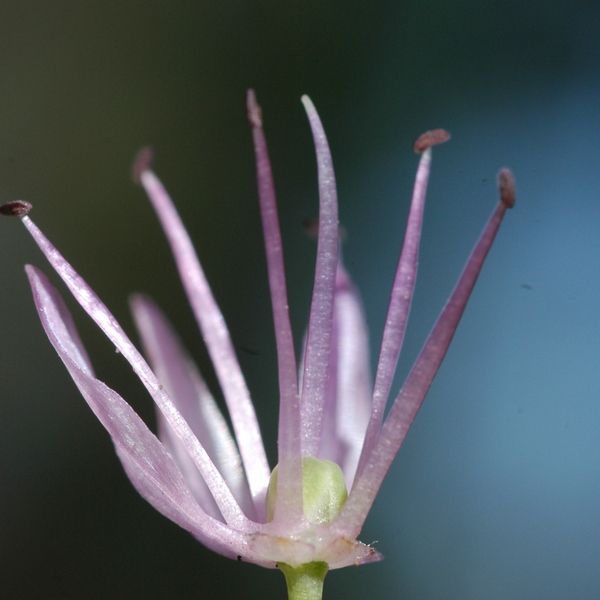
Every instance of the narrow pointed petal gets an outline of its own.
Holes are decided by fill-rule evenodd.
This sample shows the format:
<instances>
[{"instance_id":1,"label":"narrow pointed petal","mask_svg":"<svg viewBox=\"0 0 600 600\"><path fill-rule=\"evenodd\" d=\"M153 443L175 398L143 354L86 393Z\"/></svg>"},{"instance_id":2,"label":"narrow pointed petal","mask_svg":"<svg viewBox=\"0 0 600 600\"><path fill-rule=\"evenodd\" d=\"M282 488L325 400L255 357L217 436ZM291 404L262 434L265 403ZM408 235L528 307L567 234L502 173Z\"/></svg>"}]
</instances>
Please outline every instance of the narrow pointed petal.
<instances>
[{"instance_id":1,"label":"narrow pointed petal","mask_svg":"<svg viewBox=\"0 0 600 600\"><path fill-rule=\"evenodd\" d=\"M514 206L514 179L506 168L499 175L500 199L469 258L459 280L427 340L383 425L381 433L365 463L365 467L358 475L348 500L336 522L348 534L357 536L384 478L410 427L440 366L452 339L486 257L495 237L507 208Z\"/></svg>"},{"instance_id":2,"label":"narrow pointed petal","mask_svg":"<svg viewBox=\"0 0 600 600\"><path fill-rule=\"evenodd\" d=\"M26 269L30 281L37 310L44 328L51 342L89 406L111 436L117 452L130 479L140 494L162 514L193 534L212 549L228 556L235 556L236 546L240 546L239 534L205 514L195 501L174 462L162 445L128 404L115 392L93 376L89 363L81 360L80 343L72 318L62 299L42 272L28 265Z\"/></svg>"},{"instance_id":3,"label":"narrow pointed petal","mask_svg":"<svg viewBox=\"0 0 600 600\"><path fill-rule=\"evenodd\" d=\"M164 472L174 480L176 487L185 486L185 482L169 454L164 449L157 438L152 444L142 443L137 439L135 443L144 457L143 461L137 460L124 451L121 445L115 444L116 452L130 481L140 495L162 514L189 532L199 541L211 550L232 559L241 555L251 560L244 551L246 543L243 535L206 513L198 506L194 507L191 503L195 501L190 491L177 495L172 493L170 498L164 484L159 486L148 475L157 470L164 477ZM193 514L181 513L186 501L195 509ZM80 391L85 395L83 389L79 387ZM176 511L172 510L171 501ZM141 468L139 462L143 462Z\"/></svg>"},{"instance_id":4,"label":"narrow pointed petal","mask_svg":"<svg viewBox=\"0 0 600 600\"><path fill-rule=\"evenodd\" d=\"M298 520L302 514L302 471L300 437L300 402L298 391L297 369L292 331L290 321L282 245L272 172L262 124L262 115L253 90L247 92L247 112L252 131L256 162L259 200L264 236L277 348L280 395L280 404L278 434L278 467L279 489L276 500L275 520Z\"/></svg>"},{"instance_id":5,"label":"narrow pointed petal","mask_svg":"<svg viewBox=\"0 0 600 600\"><path fill-rule=\"evenodd\" d=\"M52 266L65 283L77 301L107 336L130 364L181 441L199 469L227 523L240 531L251 530L255 527L245 516L222 477L185 421L180 414L148 365L124 332L114 317L90 287L65 259L37 227L29 217L25 216L22 221Z\"/></svg>"},{"instance_id":6,"label":"narrow pointed petal","mask_svg":"<svg viewBox=\"0 0 600 600\"><path fill-rule=\"evenodd\" d=\"M428 132L415 141L415 150L422 152L416 176L406 231L393 285L383 335L374 388L370 419L365 439L359 472L379 434L387 401L404 338L416 280L419 248L426 194L431 164L431 140L433 132ZM439 133L436 143L446 142L449 138L449 134L443 130L435 130ZM424 146L424 137L428 141L428 145Z\"/></svg>"},{"instance_id":7,"label":"narrow pointed petal","mask_svg":"<svg viewBox=\"0 0 600 600\"><path fill-rule=\"evenodd\" d=\"M182 282L201 331L227 404L253 499L257 508L263 503L270 476L270 472L256 416L245 381L240 369L226 324L214 298L188 234L165 188L150 168L147 157L137 160L134 169L156 212L171 247Z\"/></svg>"},{"instance_id":8,"label":"narrow pointed petal","mask_svg":"<svg viewBox=\"0 0 600 600\"><path fill-rule=\"evenodd\" d=\"M60 343L61 350L69 359L79 369L91 377L95 377L94 369L77 330L71 314L60 295L41 271L27 264L25 270L32 288L35 305L45 330L54 346Z\"/></svg>"},{"instance_id":9,"label":"narrow pointed petal","mask_svg":"<svg viewBox=\"0 0 600 600\"><path fill-rule=\"evenodd\" d=\"M315 277L310 313L304 361L301 396L302 432L302 451L304 456L317 456L322 427L323 411L330 361L335 281L338 260L339 244L338 232L339 228L336 186L331 155L325 133L316 110L308 97L303 95L302 100L310 122L317 156L320 204L319 215L319 228Z\"/></svg>"},{"instance_id":10,"label":"narrow pointed petal","mask_svg":"<svg viewBox=\"0 0 600 600\"><path fill-rule=\"evenodd\" d=\"M168 320L152 300L142 295L134 295L129 302L147 356L157 377L223 477L247 516L252 517L254 511L239 453L227 424L194 363L185 351ZM206 512L218 519L220 514L210 492L196 467L179 439L158 410L160 439L170 450L194 495Z\"/></svg>"},{"instance_id":11,"label":"narrow pointed petal","mask_svg":"<svg viewBox=\"0 0 600 600\"><path fill-rule=\"evenodd\" d=\"M336 279L334 318L332 342L331 370L323 420L323 431L319 452L319 458L333 461L341 466L348 490L352 485L363 443L369 417L372 387L369 360L369 341L363 307L358 293L340 261Z\"/></svg>"}]
</instances>

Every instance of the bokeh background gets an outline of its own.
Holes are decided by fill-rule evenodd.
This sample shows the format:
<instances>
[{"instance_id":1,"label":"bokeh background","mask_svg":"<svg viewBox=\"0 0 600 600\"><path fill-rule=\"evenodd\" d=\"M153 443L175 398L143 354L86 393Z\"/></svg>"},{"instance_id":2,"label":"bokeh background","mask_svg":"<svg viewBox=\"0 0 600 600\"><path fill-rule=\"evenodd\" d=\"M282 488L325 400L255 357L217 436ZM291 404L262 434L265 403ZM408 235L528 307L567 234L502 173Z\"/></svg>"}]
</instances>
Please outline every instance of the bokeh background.
<instances>
[{"instance_id":1,"label":"bokeh background","mask_svg":"<svg viewBox=\"0 0 600 600\"><path fill-rule=\"evenodd\" d=\"M152 144L157 150L156 169L171 192L189 228L230 329L258 411L271 459L275 460L277 390L275 357L257 203L251 141L243 104L245 89L255 87L262 106L278 191L295 330L299 339L307 316L315 247L302 231L301 220L317 215L316 167L310 132L298 98L307 92L318 107L331 144L337 174L348 267L363 294L376 355L417 162L410 142L425 129L444 126L454 134L451 143L435 149L416 296L397 381L398 387L432 325L496 199L495 176L499 166L511 166L518 181L518 204L508 215L442 369L390 473L361 535L387 557L381 564L333 572L326 581L325 598L478 599L597 599L600 595L600 131L600 4L591 0L459 2L386 0L277 2L265 0L49 2L28 0L0 4L0 201L23 197L34 204L33 218L94 287L128 331L135 335L126 300L132 290L152 294L169 314L215 390L215 380L155 218L142 192L129 179L130 162L141 145ZM22 268L26 261L50 270L18 221L0 222L0 597L5 598L285 598L282 575L215 556L141 500L125 477L107 436L82 400L41 330ZM100 377L124 396L152 424L152 404L130 369L80 309L69 301Z\"/></svg>"}]
</instances>

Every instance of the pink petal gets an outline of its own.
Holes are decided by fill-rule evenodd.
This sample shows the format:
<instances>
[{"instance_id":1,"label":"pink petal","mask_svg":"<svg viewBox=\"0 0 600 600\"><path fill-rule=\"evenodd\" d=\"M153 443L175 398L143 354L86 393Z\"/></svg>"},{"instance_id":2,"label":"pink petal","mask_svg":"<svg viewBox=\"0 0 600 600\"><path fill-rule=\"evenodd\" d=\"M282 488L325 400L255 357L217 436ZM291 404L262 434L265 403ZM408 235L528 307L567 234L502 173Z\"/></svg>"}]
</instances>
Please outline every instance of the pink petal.
<instances>
[{"instance_id":1,"label":"pink petal","mask_svg":"<svg viewBox=\"0 0 600 600\"><path fill-rule=\"evenodd\" d=\"M316 110L308 97L303 95L302 100L310 122L317 155L320 203L319 216L319 230L315 276L305 352L301 396L302 432L302 452L304 456L317 456L321 435L323 414L330 360L335 282L339 248L338 233L339 227L337 205L337 195L331 155L325 134Z\"/></svg>"},{"instance_id":2,"label":"pink petal","mask_svg":"<svg viewBox=\"0 0 600 600\"><path fill-rule=\"evenodd\" d=\"M251 531L256 528L245 516L222 477L191 430L170 399L141 355L126 335L114 317L89 286L50 242L28 216L24 216L22 221L55 270L67 285L75 298L107 336L130 364L177 435L200 471L227 523L240 531Z\"/></svg>"},{"instance_id":3,"label":"pink petal","mask_svg":"<svg viewBox=\"0 0 600 600\"><path fill-rule=\"evenodd\" d=\"M363 308L359 295L341 263L338 268L336 282L330 375L323 420L323 430L318 458L331 460L342 466L348 490L352 485L363 443L369 417L372 389L369 360L369 340Z\"/></svg>"},{"instance_id":4,"label":"pink petal","mask_svg":"<svg viewBox=\"0 0 600 600\"><path fill-rule=\"evenodd\" d=\"M154 372L163 385L173 402L200 442L232 491L236 499L249 517L254 511L239 454L226 422L195 365L185 351L167 319L152 300L142 295L134 295L130 302L135 321L142 340L145 352L149 357ZM220 520L221 515L202 477L179 439L159 411L158 415L160 437L175 459L188 485L205 511Z\"/></svg>"},{"instance_id":5,"label":"pink petal","mask_svg":"<svg viewBox=\"0 0 600 600\"><path fill-rule=\"evenodd\" d=\"M147 166L141 169L139 178L156 212L171 247L180 276L213 363L227 404L253 499L257 510L262 505L270 477L270 472L256 416L245 381L241 372L225 322L213 296L188 234L169 196L161 182Z\"/></svg>"},{"instance_id":6,"label":"pink petal","mask_svg":"<svg viewBox=\"0 0 600 600\"><path fill-rule=\"evenodd\" d=\"M117 452L130 479L140 494L162 514L192 533L213 550L228 556L235 556L238 549L232 549L232 545L239 546L239 535L223 524L206 515L195 501L175 464L162 445L128 404L115 392L99 380L95 379L87 364L81 364L80 342L70 314L60 296L42 272L28 265L26 270L31 284L35 303L43 326L50 340L89 406L111 436Z\"/></svg>"}]
</instances>

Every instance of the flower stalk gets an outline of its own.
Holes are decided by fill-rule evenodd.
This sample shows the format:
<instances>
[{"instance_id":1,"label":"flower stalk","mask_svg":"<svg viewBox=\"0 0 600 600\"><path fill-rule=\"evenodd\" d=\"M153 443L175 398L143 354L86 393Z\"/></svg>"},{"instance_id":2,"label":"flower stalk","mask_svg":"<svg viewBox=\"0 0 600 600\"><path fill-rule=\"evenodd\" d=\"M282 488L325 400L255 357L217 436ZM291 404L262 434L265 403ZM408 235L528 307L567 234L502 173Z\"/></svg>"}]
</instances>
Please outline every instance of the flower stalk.
<instances>
[{"instance_id":1,"label":"flower stalk","mask_svg":"<svg viewBox=\"0 0 600 600\"><path fill-rule=\"evenodd\" d=\"M286 581L289 600L321 600L323 595L323 588L325 577L329 569L327 563L323 562L313 562L294 568L284 563L278 564L279 568L284 574Z\"/></svg>"}]
</instances>

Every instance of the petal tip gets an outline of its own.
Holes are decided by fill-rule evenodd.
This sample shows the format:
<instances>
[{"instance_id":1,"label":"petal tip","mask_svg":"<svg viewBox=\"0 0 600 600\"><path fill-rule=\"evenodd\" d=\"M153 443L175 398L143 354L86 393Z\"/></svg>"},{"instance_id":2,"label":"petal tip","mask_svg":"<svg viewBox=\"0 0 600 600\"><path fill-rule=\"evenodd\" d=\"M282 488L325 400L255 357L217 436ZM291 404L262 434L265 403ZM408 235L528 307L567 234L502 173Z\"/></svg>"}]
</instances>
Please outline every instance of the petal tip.
<instances>
[{"instance_id":1,"label":"petal tip","mask_svg":"<svg viewBox=\"0 0 600 600\"><path fill-rule=\"evenodd\" d=\"M301 96L301 101L304 106L307 113L311 111L315 111L315 107L310 98L308 95L305 94Z\"/></svg>"}]
</instances>

